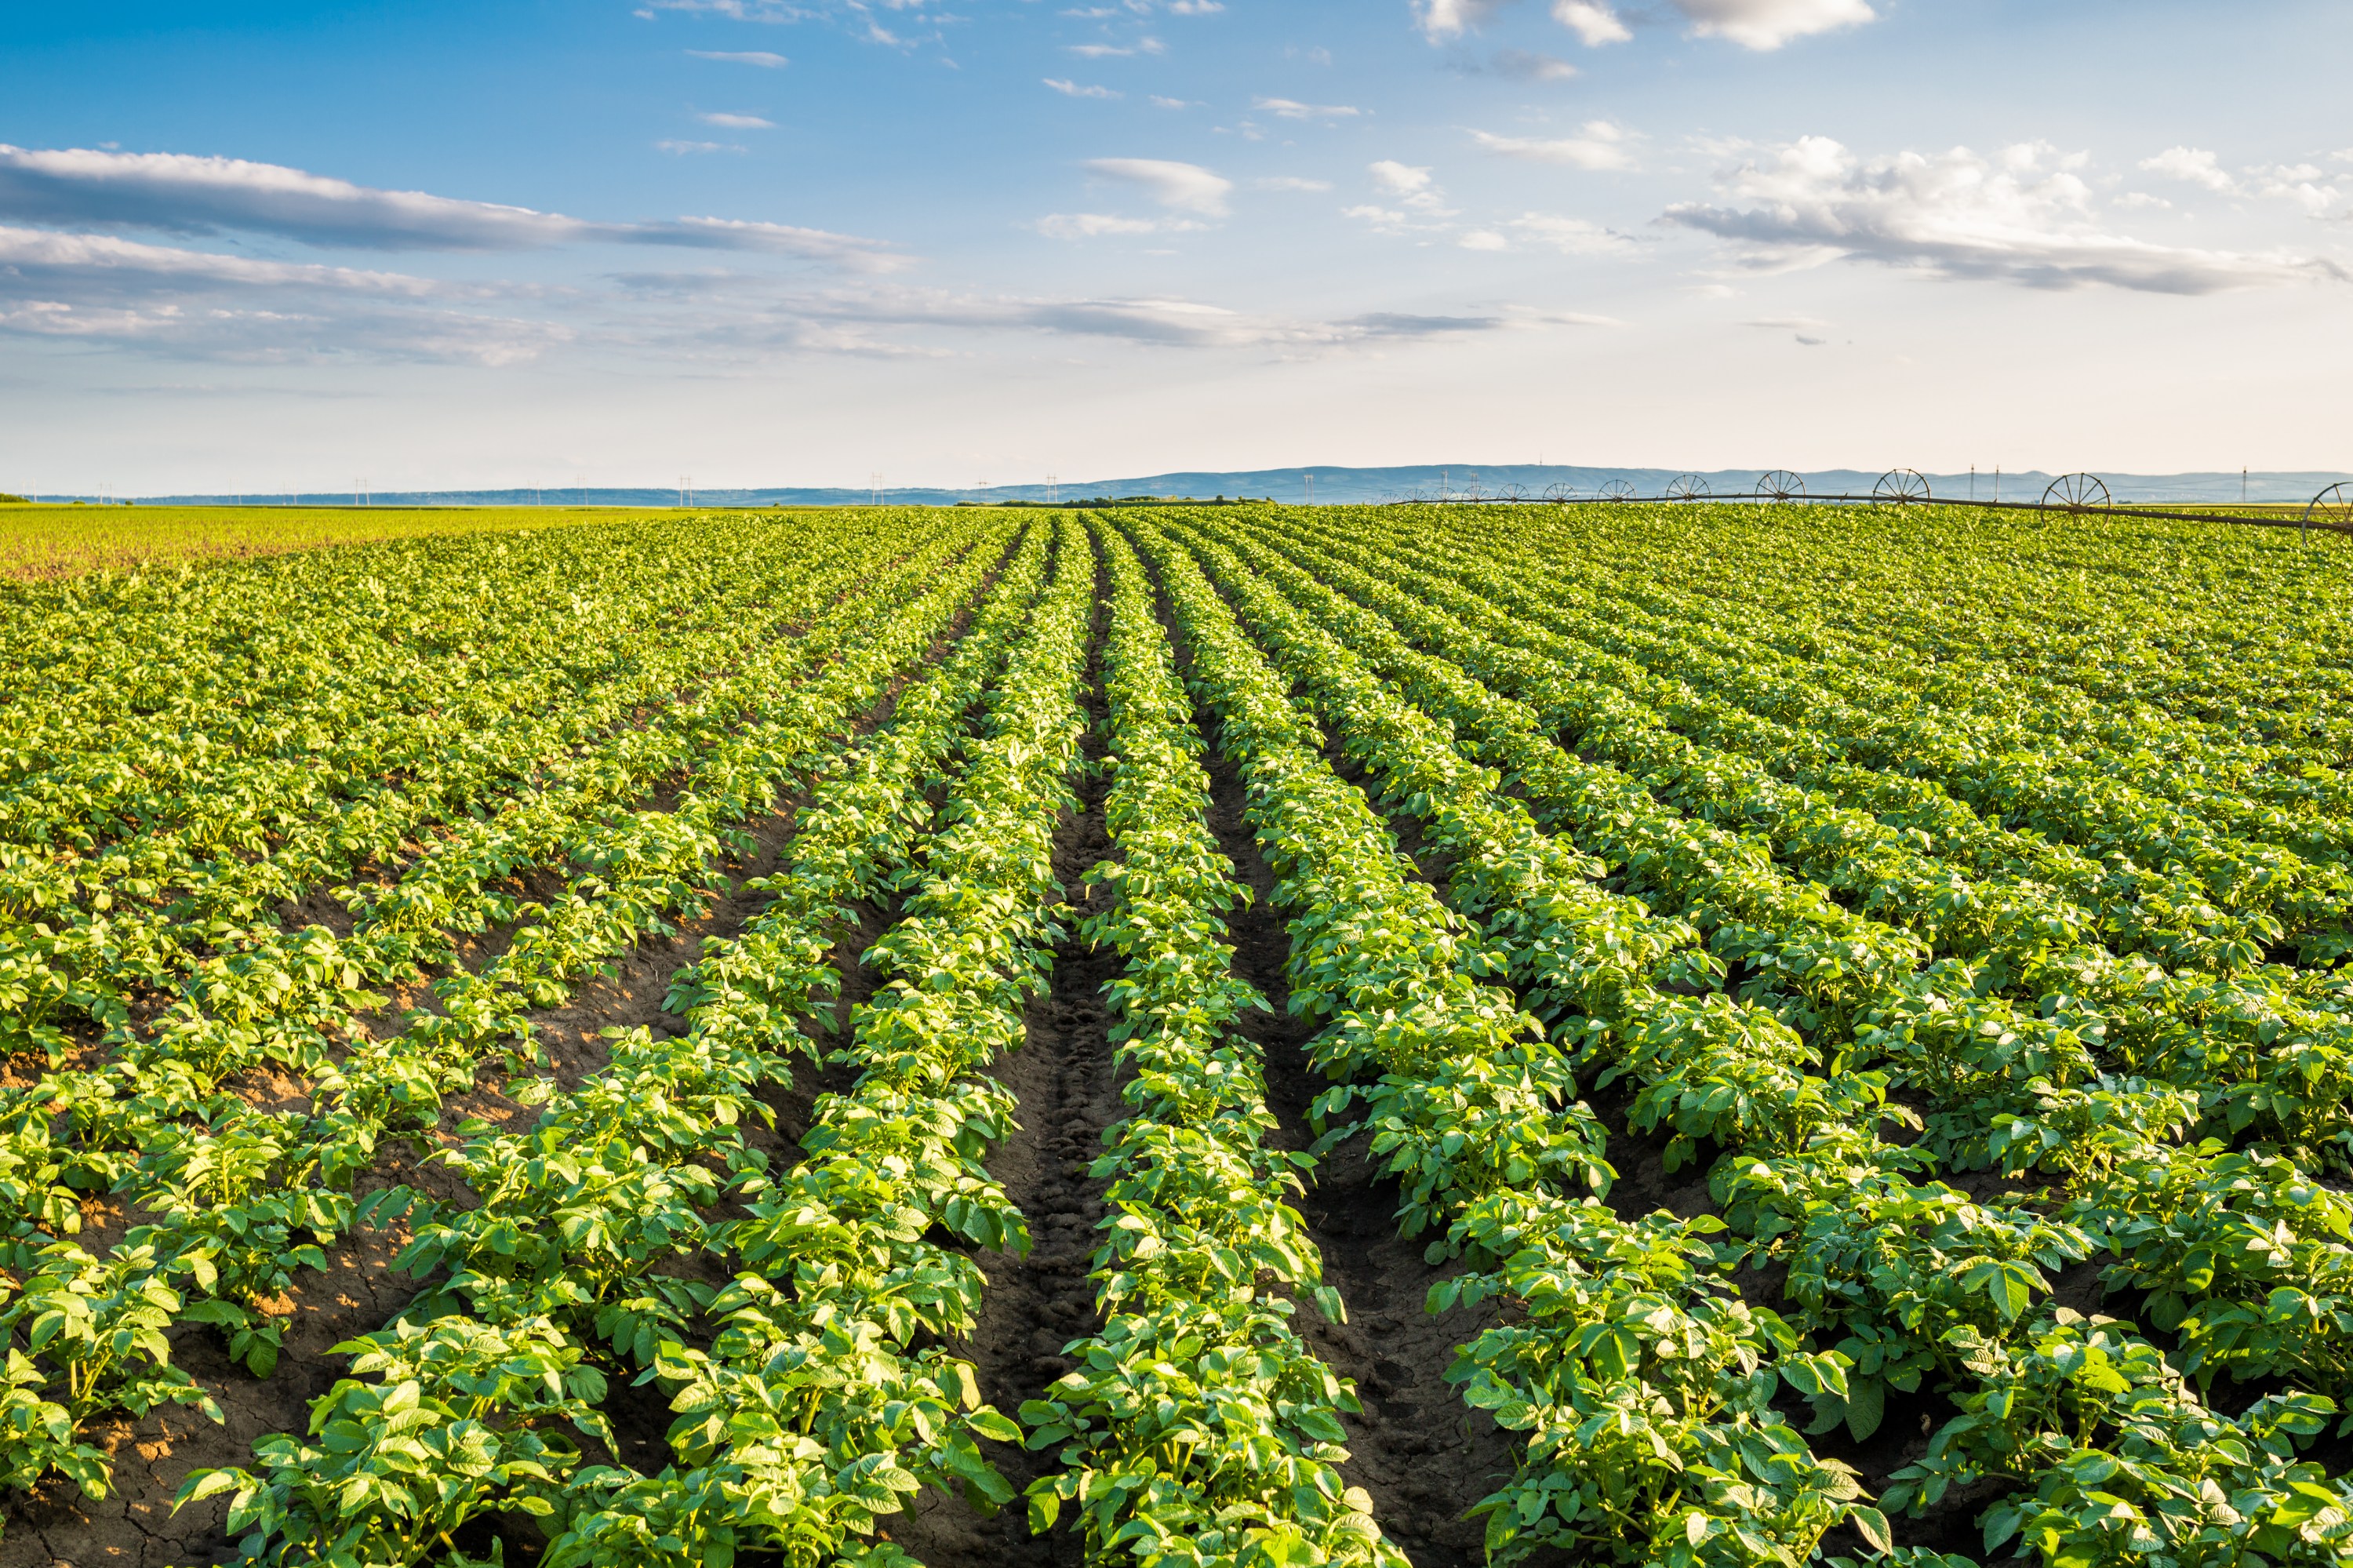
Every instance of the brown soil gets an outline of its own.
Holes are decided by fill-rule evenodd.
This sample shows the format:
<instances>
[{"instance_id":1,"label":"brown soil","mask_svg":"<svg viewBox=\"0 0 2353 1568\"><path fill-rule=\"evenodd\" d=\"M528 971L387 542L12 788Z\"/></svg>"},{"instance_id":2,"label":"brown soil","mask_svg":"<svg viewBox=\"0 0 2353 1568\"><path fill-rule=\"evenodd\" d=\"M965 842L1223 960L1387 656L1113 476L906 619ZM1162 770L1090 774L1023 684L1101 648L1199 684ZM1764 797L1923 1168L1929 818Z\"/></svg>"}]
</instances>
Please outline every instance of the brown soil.
<instances>
[{"instance_id":1,"label":"brown soil","mask_svg":"<svg viewBox=\"0 0 2353 1568\"><path fill-rule=\"evenodd\" d=\"M1483 1529L1466 1510L1509 1478L1515 1467L1516 1438L1463 1402L1444 1377L1457 1348L1497 1319L1493 1303L1434 1316L1424 1309L1430 1287L1460 1269L1424 1262L1429 1235L1410 1240L1398 1235L1398 1187L1365 1157L1359 1139L1321 1159L1300 1208L1322 1256L1325 1278L1340 1292L1348 1321L1333 1326L1306 1306L1297 1319L1315 1352L1355 1386L1364 1411L1345 1417L1351 1458L1341 1467L1345 1478L1372 1494L1377 1521L1420 1568L1452 1568L1482 1562ZM1210 826L1255 899L1232 920L1237 971L1266 995L1273 1011L1257 1016L1246 1031L1264 1051L1270 1099L1285 1146L1303 1149L1314 1141L1307 1109L1329 1083L1309 1065L1304 1048L1319 1026L1289 1014L1285 968L1290 940L1271 895L1277 879L1256 845L1242 814L1245 793L1231 762L1213 757Z\"/></svg>"},{"instance_id":2,"label":"brown soil","mask_svg":"<svg viewBox=\"0 0 2353 1568\"><path fill-rule=\"evenodd\" d=\"M1049 986L1028 1007L1023 1047L987 1069L1018 1096L1017 1128L989 1157L986 1165L1025 1216L1032 1245L1026 1258L991 1252L976 1255L987 1283L975 1330L948 1347L973 1363L983 1398L1009 1418L1076 1364L1064 1349L1102 1328L1090 1272L1098 1224L1105 1217L1104 1182L1087 1174L1104 1128L1124 1117L1103 989L1121 967L1114 950L1092 951L1075 931L1086 906L1080 878L1110 850L1103 808L1110 779L1099 770L1104 711L1097 661L1091 659L1088 675L1088 775L1079 781L1080 806L1059 824L1053 853L1054 871L1074 909L1068 934L1054 950ZM931 1568L982 1568L997 1563L1075 1568L1083 1557L1069 1509L1056 1529L1042 1537L1030 1535L1022 1493L1032 1480L1054 1468L1054 1456L1008 1444L990 1446L990 1456L1018 1496L993 1518L980 1515L959 1499L926 1491L889 1535Z\"/></svg>"}]
</instances>

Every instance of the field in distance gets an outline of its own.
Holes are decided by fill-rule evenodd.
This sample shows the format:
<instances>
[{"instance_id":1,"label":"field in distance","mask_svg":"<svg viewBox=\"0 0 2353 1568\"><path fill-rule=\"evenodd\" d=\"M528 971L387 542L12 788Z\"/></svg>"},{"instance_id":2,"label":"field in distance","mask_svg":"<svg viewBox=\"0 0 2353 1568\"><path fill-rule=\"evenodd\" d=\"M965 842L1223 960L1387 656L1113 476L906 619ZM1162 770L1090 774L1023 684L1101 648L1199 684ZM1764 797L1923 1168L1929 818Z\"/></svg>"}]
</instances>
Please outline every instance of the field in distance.
<instances>
[{"instance_id":1,"label":"field in distance","mask_svg":"<svg viewBox=\"0 0 2353 1568\"><path fill-rule=\"evenodd\" d=\"M259 556L325 546L385 542L419 537L542 527L616 517L611 509L547 508L459 508L419 510L353 507L161 507L11 503L0 505L0 577L26 579L58 577L89 571L205 559Z\"/></svg>"}]
</instances>

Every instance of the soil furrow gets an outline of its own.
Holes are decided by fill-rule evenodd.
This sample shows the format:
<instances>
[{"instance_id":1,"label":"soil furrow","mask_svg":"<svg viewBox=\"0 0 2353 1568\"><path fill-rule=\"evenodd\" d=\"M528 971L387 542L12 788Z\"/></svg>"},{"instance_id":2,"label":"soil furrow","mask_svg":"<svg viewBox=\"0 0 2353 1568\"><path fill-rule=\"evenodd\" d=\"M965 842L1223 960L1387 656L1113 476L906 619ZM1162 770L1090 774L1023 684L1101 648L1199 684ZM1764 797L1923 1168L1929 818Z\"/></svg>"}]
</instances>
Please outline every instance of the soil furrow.
<instances>
[{"instance_id":1,"label":"soil furrow","mask_svg":"<svg viewBox=\"0 0 2353 1568\"><path fill-rule=\"evenodd\" d=\"M1340 1470L1373 1496L1375 1520L1420 1568L1468 1568L1483 1561L1483 1526L1466 1512L1506 1480L1515 1468L1516 1442L1484 1413L1468 1409L1445 1376L1456 1349L1498 1319L1495 1303L1434 1315L1424 1309L1429 1288L1460 1269L1425 1262L1424 1247L1436 1237L1403 1238L1398 1233L1399 1188L1366 1155L1361 1136L1324 1155L1311 1174L1300 1212L1321 1255L1324 1277L1342 1297L1348 1321L1329 1325L1311 1305L1303 1305L1295 1321L1317 1355L1355 1386L1364 1410L1345 1417L1351 1457ZM1270 1141L1296 1150L1313 1144L1309 1108L1328 1083L1309 1063L1305 1049L1317 1026L1288 1012L1287 927L1272 898L1277 876L1261 853L1243 811L1247 796L1237 768L1215 747L1216 717L1197 701L1194 723L1213 744L1204 759L1212 780L1208 822L1254 899L1230 918L1236 971L1266 996L1271 1010L1247 1022L1243 1031L1263 1052L1269 1107L1279 1123ZM1163 599L1157 608L1182 676L1191 676L1190 652Z\"/></svg>"},{"instance_id":2,"label":"soil furrow","mask_svg":"<svg viewBox=\"0 0 2353 1568\"><path fill-rule=\"evenodd\" d=\"M973 1363L982 1397L1009 1417L1075 1365L1064 1347L1101 1328L1090 1271L1098 1223L1105 1216L1104 1182L1088 1174L1104 1128L1124 1117L1103 989L1117 973L1122 960L1114 950L1091 951L1075 928L1086 906L1080 878L1110 852L1103 805L1110 779L1099 766L1104 755L1098 623L1087 668L1088 774L1078 782L1079 807L1059 824L1052 863L1075 913L1055 950L1049 985L1027 1008L1024 1044L988 1070L1017 1095L1016 1128L986 1163L1025 1217L1033 1245L1027 1258L993 1252L977 1254L987 1284L973 1333L949 1348ZM1071 1512L1045 1536L1031 1536L1021 1497L994 1517L982 1517L960 1499L926 1491L888 1534L931 1568L1076 1568L1083 1555ZM1053 1467L1053 1455L1000 1444L988 1454L1018 1494Z\"/></svg>"}]
</instances>

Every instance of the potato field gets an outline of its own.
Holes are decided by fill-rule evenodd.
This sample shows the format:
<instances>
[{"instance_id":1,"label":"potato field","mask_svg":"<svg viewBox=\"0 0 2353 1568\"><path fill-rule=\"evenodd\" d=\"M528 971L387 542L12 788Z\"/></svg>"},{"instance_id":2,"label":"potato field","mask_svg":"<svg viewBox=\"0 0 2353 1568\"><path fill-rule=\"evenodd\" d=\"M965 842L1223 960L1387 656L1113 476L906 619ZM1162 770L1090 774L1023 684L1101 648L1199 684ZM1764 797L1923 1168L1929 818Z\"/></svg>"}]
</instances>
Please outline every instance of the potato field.
<instances>
[{"instance_id":1,"label":"potato field","mask_svg":"<svg viewBox=\"0 0 2353 1568\"><path fill-rule=\"evenodd\" d=\"M2288 530L1918 507L1176 505L683 515L429 537L0 585L0 1568L223 1563L649 1568L1574 1564L2260 1568L2353 1562L2353 556Z\"/></svg>"}]
</instances>

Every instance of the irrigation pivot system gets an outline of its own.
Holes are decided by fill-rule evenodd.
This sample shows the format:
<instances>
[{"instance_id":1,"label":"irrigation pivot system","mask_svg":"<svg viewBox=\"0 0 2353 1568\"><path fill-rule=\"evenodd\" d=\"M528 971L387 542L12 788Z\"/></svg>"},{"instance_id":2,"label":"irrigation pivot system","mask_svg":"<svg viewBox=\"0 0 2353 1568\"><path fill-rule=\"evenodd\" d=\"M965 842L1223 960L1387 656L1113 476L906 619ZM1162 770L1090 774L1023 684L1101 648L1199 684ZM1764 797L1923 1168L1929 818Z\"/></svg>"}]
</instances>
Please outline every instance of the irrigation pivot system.
<instances>
[{"instance_id":1,"label":"irrigation pivot system","mask_svg":"<svg viewBox=\"0 0 2353 1568\"><path fill-rule=\"evenodd\" d=\"M1896 469L1883 474L1874 485L1872 494L1873 502L1894 503L1926 503L1932 499L1929 484L1924 476L1912 469Z\"/></svg>"},{"instance_id":2,"label":"irrigation pivot system","mask_svg":"<svg viewBox=\"0 0 2353 1568\"><path fill-rule=\"evenodd\" d=\"M2119 504L2102 478L2088 472L2073 472L2053 481L2038 502L1973 501L1954 503L1979 508L2211 522L2353 533L2353 483L2338 482L2318 493L2297 516L2268 516ZM1822 504L1921 504L1935 499L1926 477L1908 467L1883 473L1868 494L1808 494L1801 477L1790 471L1776 470L1761 474L1750 491L1715 493L1703 476L1686 471L1669 482L1661 495L1641 497L1631 483L1621 479L1605 482L1590 496L1580 496L1565 484L1549 487L1543 499L1558 503L1701 502L1719 503L1804 501Z\"/></svg>"}]
</instances>

